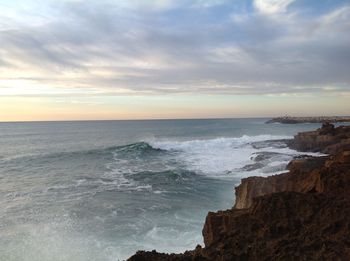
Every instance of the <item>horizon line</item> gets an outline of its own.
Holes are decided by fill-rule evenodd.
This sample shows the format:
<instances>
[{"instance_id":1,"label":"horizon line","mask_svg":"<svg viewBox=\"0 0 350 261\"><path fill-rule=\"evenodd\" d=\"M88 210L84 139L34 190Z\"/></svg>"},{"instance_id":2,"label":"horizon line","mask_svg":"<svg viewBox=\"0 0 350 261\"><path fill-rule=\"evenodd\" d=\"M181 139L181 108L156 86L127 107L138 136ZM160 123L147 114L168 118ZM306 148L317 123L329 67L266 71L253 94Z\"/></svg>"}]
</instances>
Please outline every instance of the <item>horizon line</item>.
<instances>
[{"instance_id":1,"label":"horizon line","mask_svg":"<svg viewBox=\"0 0 350 261\"><path fill-rule=\"evenodd\" d=\"M107 121L157 121L178 120L215 120L236 119L266 119L284 117L286 116L249 116L247 117L218 117L190 118L159 118L131 119L84 119L62 120L28 120L0 121L0 123L31 123L52 122L85 122L102 121L100 122ZM308 117L350 117L350 116L343 115L321 116L322 115L316 116L292 116L288 115L288 117L301 117L299 118Z\"/></svg>"},{"instance_id":2,"label":"horizon line","mask_svg":"<svg viewBox=\"0 0 350 261\"><path fill-rule=\"evenodd\" d=\"M44 122L77 122L108 121L156 121L177 120L205 120L226 119L262 119L275 118L273 117L207 117L209 118L206 117L202 118L158 118L132 119L88 119L84 120L84 119L63 120L24 120L4 121L0 121L0 123L15 123Z\"/></svg>"}]
</instances>

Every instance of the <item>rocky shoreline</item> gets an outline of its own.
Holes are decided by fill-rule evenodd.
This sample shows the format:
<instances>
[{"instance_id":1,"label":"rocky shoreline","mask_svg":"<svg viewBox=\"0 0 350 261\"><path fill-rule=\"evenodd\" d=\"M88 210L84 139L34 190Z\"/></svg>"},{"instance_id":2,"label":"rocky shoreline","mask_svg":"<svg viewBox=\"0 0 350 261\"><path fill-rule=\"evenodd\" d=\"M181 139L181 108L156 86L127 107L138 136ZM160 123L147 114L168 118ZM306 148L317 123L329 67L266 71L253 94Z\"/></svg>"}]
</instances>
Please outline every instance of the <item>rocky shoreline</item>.
<instances>
[{"instance_id":1,"label":"rocky shoreline","mask_svg":"<svg viewBox=\"0 0 350 261\"><path fill-rule=\"evenodd\" d=\"M318 117L295 117L286 116L282 117L279 117L273 118L265 122L268 123L277 123L288 124L307 123L331 123L346 122L350 122L350 117L333 116L333 117L322 116Z\"/></svg>"},{"instance_id":2,"label":"rocky shoreline","mask_svg":"<svg viewBox=\"0 0 350 261\"><path fill-rule=\"evenodd\" d=\"M287 144L292 148L304 151L317 151L329 154L321 157L303 157L295 159L288 164L288 172L268 177L250 177L242 180L241 184L236 188L236 201L234 207L228 210L208 213L203 230L205 247L197 246L194 250L179 254L168 254L140 251L128 259L132 261L147 260L271 260L350 260L350 126L335 127L330 124L324 124L320 129L310 132L299 133Z\"/></svg>"}]
</instances>

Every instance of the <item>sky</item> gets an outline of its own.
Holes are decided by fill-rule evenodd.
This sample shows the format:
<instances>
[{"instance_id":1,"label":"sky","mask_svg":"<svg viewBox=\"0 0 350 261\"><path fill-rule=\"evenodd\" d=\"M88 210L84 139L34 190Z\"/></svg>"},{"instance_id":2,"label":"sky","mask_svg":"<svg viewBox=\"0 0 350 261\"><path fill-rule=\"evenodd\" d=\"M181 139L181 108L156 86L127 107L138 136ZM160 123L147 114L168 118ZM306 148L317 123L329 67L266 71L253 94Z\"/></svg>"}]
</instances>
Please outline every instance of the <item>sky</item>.
<instances>
[{"instance_id":1,"label":"sky","mask_svg":"<svg viewBox=\"0 0 350 261\"><path fill-rule=\"evenodd\" d=\"M320 115L350 115L350 0L113 0L0 0L0 121L61 120L195 118L266 117L285 115L305 116Z\"/></svg>"}]
</instances>

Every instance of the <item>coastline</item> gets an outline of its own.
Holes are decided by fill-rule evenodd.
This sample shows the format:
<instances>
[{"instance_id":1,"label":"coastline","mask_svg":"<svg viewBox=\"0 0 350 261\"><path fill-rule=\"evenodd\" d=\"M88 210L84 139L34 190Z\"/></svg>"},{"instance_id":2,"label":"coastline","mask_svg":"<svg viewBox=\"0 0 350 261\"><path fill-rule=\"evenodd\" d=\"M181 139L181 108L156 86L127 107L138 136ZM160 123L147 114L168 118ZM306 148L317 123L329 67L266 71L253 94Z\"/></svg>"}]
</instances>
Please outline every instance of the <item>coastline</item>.
<instances>
[{"instance_id":1,"label":"coastline","mask_svg":"<svg viewBox=\"0 0 350 261\"><path fill-rule=\"evenodd\" d=\"M205 247L197 246L195 250L187 251L182 254L164 254L155 252L140 251L128 259L133 261L138 260L272 260L344 260L350 258L350 218L350 154L350 127L341 126L336 128L330 124L324 124L321 128L315 131L299 133L288 143L289 147L297 150L327 153L329 156L315 157L308 156L292 160L288 166L288 172L268 177L251 177L243 179L240 185L236 189L236 199L235 206L228 210L208 213L203 230Z\"/></svg>"},{"instance_id":2,"label":"coastline","mask_svg":"<svg viewBox=\"0 0 350 261\"><path fill-rule=\"evenodd\" d=\"M297 117L286 116L282 117L276 117L269 120L264 123L270 124L273 123L289 124L308 123L335 123L350 122L350 117L348 116L328 116L308 117Z\"/></svg>"}]
</instances>

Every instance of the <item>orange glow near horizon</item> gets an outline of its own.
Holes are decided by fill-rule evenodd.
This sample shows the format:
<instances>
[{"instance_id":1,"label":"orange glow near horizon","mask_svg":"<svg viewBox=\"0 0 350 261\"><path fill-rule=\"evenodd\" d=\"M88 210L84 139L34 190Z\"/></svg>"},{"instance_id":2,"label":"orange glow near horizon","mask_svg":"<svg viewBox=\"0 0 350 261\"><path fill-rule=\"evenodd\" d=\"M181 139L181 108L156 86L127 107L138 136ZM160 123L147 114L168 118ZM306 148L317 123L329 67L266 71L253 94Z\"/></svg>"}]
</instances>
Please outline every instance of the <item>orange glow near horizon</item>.
<instances>
[{"instance_id":1,"label":"orange glow near horizon","mask_svg":"<svg viewBox=\"0 0 350 261\"><path fill-rule=\"evenodd\" d=\"M79 120L118 120L141 119L175 119L198 118L233 118L256 117L269 117L285 115L305 116L326 115L330 116L335 115L347 115L350 110L347 97L340 99L334 96L334 102L329 102L329 97L314 97L311 102L309 97L301 97L295 98L283 97L230 96L220 95L215 96L203 95L186 95L168 96L164 96L138 96L66 98L61 97L57 98L47 97L0 97L0 121L34 121Z\"/></svg>"}]
</instances>

